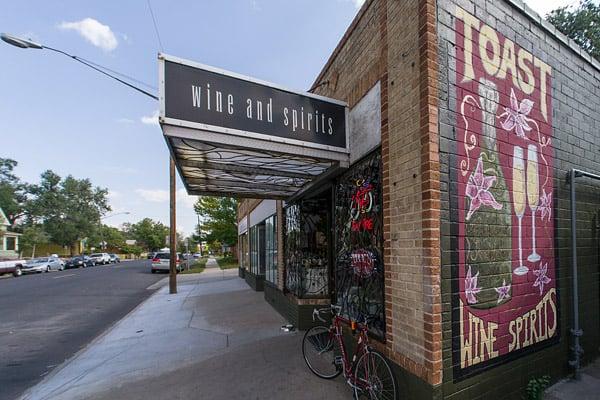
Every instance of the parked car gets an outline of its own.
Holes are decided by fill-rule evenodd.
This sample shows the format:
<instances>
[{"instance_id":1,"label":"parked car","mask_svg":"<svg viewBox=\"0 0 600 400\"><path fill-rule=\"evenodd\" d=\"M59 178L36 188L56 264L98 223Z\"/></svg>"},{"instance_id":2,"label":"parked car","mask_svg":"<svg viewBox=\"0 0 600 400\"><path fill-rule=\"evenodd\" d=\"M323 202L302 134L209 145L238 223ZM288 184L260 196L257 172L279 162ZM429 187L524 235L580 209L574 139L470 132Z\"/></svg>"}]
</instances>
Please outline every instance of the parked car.
<instances>
[{"instance_id":1,"label":"parked car","mask_svg":"<svg viewBox=\"0 0 600 400\"><path fill-rule=\"evenodd\" d=\"M89 257L84 255L85 256L77 256L73 257L65 262L65 269L87 267L95 266L95 262Z\"/></svg>"},{"instance_id":2,"label":"parked car","mask_svg":"<svg viewBox=\"0 0 600 400\"><path fill-rule=\"evenodd\" d=\"M164 271L168 272L170 268L170 252L157 252L152 260L151 272L154 273L158 271ZM178 272L182 271L183 269L181 254L177 253L176 267Z\"/></svg>"},{"instance_id":3,"label":"parked car","mask_svg":"<svg viewBox=\"0 0 600 400\"><path fill-rule=\"evenodd\" d=\"M57 255L59 254L51 254L50 257L54 257L58 259L62 267L66 266L65 265L65 261L61 258ZM59 270L65 269L63 268Z\"/></svg>"},{"instance_id":4,"label":"parked car","mask_svg":"<svg viewBox=\"0 0 600 400\"><path fill-rule=\"evenodd\" d=\"M49 272L52 270L60 270L64 269L61 263L59 258L52 256L47 257L43 257L37 258L30 260L24 265L22 269L22 273L34 273Z\"/></svg>"},{"instance_id":5,"label":"parked car","mask_svg":"<svg viewBox=\"0 0 600 400\"><path fill-rule=\"evenodd\" d=\"M26 260L20 259L5 259L0 261L0 276L9 273L13 274L13 276L17 277L22 275L22 267L26 264Z\"/></svg>"},{"instance_id":6,"label":"parked car","mask_svg":"<svg viewBox=\"0 0 600 400\"><path fill-rule=\"evenodd\" d=\"M149 252L147 256L147 259L151 259L150 260L154 258L154 256L158 253L154 252Z\"/></svg>"},{"instance_id":7,"label":"parked car","mask_svg":"<svg viewBox=\"0 0 600 400\"><path fill-rule=\"evenodd\" d=\"M103 265L109 264L112 262L108 253L94 253L89 256L93 261L94 261L96 265L102 264Z\"/></svg>"},{"instance_id":8,"label":"parked car","mask_svg":"<svg viewBox=\"0 0 600 400\"><path fill-rule=\"evenodd\" d=\"M112 263L120 263L120 259L117 254L111 253L110 252L109 256Z\"/></svg>"},{"instance_id":9,"label":"parked car","mask_svg":"<svg viewBox=\"0 0 600 400\"><path fill-rule=\"evenodd\" d=\"M198 253L194 253L193 256L194 259L197 259L202 257L202 254L197 252Z\"/></svg>"}]
</instances>

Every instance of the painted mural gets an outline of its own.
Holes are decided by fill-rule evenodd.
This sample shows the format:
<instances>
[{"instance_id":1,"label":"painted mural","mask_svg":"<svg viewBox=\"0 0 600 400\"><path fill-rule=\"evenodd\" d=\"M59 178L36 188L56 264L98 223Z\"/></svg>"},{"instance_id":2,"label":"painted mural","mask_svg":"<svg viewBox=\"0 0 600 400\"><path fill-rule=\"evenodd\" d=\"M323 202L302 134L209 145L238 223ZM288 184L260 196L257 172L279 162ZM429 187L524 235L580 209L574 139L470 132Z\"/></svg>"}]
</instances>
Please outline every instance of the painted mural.
<instances>
[{"instance_id":1,"label":"painted mural","mask_svg":"<svg viewBox=\"0 0 600 400\"><path fill-rule=\"evenodd\" d=\"M452 174L457 194L455 202L458 223L455 227L458 249L454 272L453 351L456 378L468 375L552 342L558 333L556 278L554 251L552 121L551 86L552 72L550 66L462 9L456 9L456 159Z\"/></svg>"}]
</instances>

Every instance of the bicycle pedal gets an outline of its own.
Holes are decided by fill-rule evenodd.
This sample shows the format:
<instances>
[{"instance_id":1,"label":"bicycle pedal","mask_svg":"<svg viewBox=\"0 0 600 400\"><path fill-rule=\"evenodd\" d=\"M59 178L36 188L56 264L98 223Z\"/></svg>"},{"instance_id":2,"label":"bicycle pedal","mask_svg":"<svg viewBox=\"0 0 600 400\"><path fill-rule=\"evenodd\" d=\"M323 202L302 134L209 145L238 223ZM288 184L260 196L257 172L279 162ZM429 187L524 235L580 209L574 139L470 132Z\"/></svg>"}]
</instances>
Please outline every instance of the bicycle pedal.
<instances>
[{"instance_id":1,"label":"bicycle pedal","mask_svg":"<svg viewBox=\"0 0 600 400\"><path fill-rule=\"evenodd\" d=\"M336 356L334 360L334 364L337 365L343 365L343 360L342 356Z\"/></svg>"}]
</instances>

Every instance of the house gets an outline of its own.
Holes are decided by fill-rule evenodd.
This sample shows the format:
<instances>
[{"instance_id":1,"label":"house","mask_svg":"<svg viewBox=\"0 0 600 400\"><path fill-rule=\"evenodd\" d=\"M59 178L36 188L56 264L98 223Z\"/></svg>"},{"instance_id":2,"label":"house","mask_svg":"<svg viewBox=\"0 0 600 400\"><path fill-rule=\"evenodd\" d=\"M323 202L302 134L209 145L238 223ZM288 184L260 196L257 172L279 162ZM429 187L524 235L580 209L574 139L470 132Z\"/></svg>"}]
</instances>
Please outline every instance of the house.
<instances>
[{"instance_id":1,"label":"house","mask_svg":"<svg viewBox=\"0 0 600 400\"><path fill-rule=\"evenodd\" d=\"M9 231L8 229L10 226L8 219L2 209L0 207L0 257L17 257L19 250L19 238L21 234L14 232Z\"/></svg>"}]
</instances>

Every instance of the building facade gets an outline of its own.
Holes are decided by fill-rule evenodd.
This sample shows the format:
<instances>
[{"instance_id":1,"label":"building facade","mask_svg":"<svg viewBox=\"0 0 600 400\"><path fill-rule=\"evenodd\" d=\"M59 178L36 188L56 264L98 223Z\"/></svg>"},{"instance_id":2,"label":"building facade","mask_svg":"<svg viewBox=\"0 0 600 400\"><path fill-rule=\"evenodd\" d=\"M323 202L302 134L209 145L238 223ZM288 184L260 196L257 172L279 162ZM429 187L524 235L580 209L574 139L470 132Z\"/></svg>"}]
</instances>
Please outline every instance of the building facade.
<instances>
[{"instance_id":1,"label":"building facade","mask_svg":"<svg viewBox=\"0 0 600 400\"><path fill-rule=\"evenodd\" d=\"M575 189L578 286L573 286L573 244L571 224L571 169L600 174L600 112L600 64L519 0L487 1L457 0L367 0L315 81L312 92L349 103L350 168L289 200L241 200L238 207L240 273L255 290L264 290L265 299L301 330L310 326L312 308L332 302L341 305L352 318L373 317L373 339L395 365L400 388L406 398L476 399L481 398L521 398L528 381L548 374L554 381L573 372L568 362L579 358L581 366L598 356L600 340L600 288L598 252L600 183L581 176ZM579 330L573 331L575 306L580 312ZM580 302L572 304L575 290ZM583 352L574 351L578 340Z\"/></svg>"},{"instance_id":2,"label":"building facade","mask_svg":"<svg viewBox=\"0 0 600 400\"><path fill-rule=\"evenodd\" d=\"M11 226L8 219L0 207L0 257L7 258L17 258L19 255L20 246L19 245L20 233L12 232L7 229Z\"/></svg>"}]
</instances>

